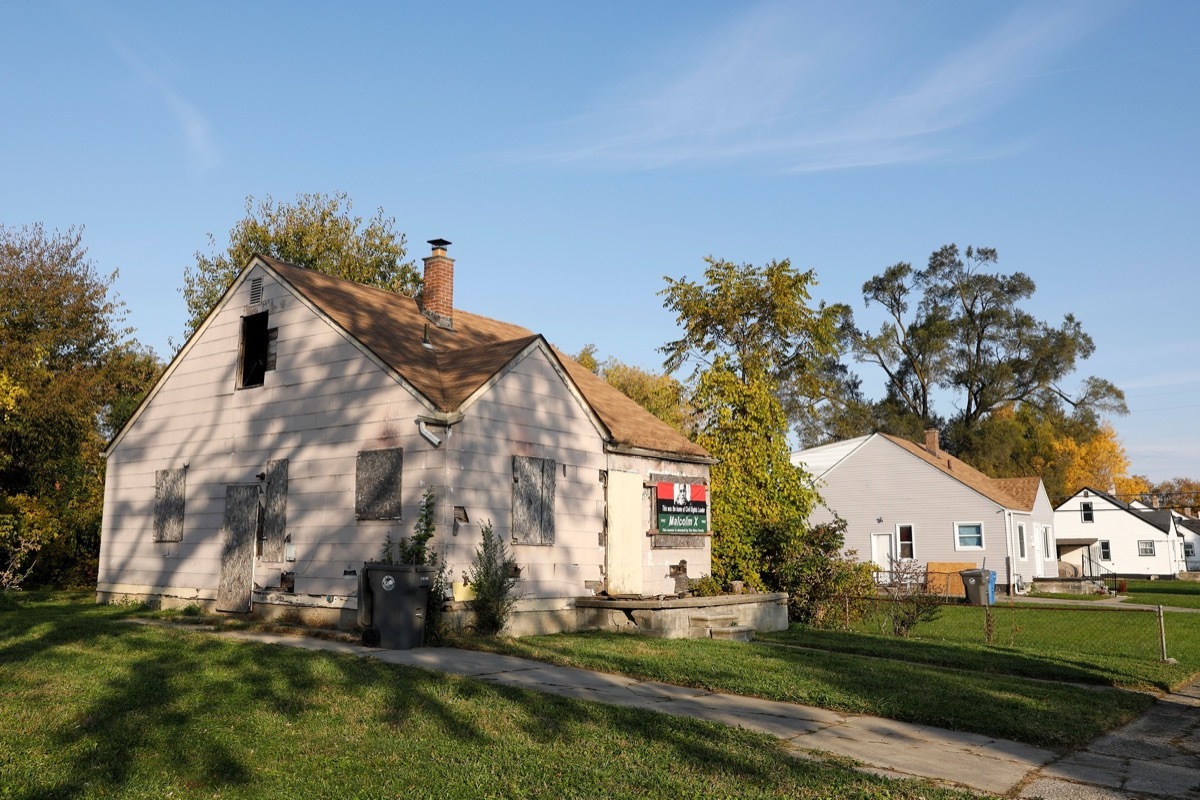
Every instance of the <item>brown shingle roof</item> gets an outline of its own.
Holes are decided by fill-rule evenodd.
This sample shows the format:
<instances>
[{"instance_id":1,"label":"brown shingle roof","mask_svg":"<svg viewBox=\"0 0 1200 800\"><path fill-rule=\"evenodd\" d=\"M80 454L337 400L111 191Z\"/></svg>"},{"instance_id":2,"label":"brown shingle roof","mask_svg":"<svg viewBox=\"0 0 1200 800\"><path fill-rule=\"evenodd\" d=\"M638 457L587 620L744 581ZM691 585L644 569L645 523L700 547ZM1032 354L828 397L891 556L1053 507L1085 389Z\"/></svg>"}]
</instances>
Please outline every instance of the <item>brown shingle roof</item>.
<instances>
[{"instance_id":1,"label":"brown shingle roof","mask_svg":"<svg viewBox=\"0 0 1200 800\"><path fill-rule=\"evenodd\" d=\"M943 452L935 457L926 450L924 446L896 436L881 433L880 435L1005 508L1016 510L1031 511L1036 500L1037 487L1040 483L1040 478L995 479L956 458Z\"/></svg>"},{"instance_id":2,"label":"brown shingle roof","mask_svg":"<svg viewBox=\"0 0 1200 800\"><path fill-rule=\"evenodd\" d=\"M464 401L530 345L542 338L528 329L454 309L453 330L445 330L431 323L422 313L415 299L337 278L261 255L257 258L402 377L442 412L456 411ZM707 451L687 439L612 386L564 354L552 350L571 380L610 434L612 444L701 459L709 458ZM426 335L432 347L422 345Z\"/></svg>"}]
</instances>

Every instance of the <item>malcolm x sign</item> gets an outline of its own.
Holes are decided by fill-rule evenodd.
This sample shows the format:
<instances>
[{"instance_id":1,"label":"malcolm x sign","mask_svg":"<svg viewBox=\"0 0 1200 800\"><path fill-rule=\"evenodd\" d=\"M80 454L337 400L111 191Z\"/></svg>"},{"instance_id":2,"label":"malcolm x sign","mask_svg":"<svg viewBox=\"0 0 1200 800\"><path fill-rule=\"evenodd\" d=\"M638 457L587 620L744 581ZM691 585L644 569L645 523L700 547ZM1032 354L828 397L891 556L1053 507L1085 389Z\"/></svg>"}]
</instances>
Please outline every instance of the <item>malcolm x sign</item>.
<instances>
[{"instance_id":1,"label":"malcolm x sign","mask_svg":"<svg viewBox=\"0 0 1200 800\"><path fill-rule=\"evenodd\" d=\"M707 511L707 486L703 484L673 483L657 483L656 492L657 533L708 533Z\"/></svg>"}]
</instances>

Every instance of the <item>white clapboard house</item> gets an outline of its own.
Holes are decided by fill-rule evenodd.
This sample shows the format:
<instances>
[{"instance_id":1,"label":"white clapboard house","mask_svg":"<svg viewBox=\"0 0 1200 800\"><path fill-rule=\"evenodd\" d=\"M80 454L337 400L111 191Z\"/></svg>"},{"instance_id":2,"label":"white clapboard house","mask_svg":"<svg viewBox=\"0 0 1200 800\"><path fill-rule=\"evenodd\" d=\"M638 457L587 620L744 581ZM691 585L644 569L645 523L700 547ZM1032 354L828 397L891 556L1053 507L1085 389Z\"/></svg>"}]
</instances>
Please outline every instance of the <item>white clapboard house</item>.
<instances>
[{"instance_id":1,"label":"white clapboard house","mask_svg":"<svg viewBox=\"0 0 1200 800\"><path fill-rule=\"evenodd\" d=\"M670 594L711 568L706 506L710 455L526 328L463 312L453 307L454 265L443 240L433 240L420 301L257 255L245 267L108 448L97 599L139 598L166 605L199 604L222 611L275 613L287 608L349 624L354 618L359 569L380 554L384 542L411 535L422 495L431 488L436 498L434 547L460 585L480 542L481 525L489 523L508 544L520 568L518 615L529 614L533 630L571 628L574 599L603 593L636 597ZM660 487L688 501L673 514L658 499Z\"/></svg>"}]
</instances>

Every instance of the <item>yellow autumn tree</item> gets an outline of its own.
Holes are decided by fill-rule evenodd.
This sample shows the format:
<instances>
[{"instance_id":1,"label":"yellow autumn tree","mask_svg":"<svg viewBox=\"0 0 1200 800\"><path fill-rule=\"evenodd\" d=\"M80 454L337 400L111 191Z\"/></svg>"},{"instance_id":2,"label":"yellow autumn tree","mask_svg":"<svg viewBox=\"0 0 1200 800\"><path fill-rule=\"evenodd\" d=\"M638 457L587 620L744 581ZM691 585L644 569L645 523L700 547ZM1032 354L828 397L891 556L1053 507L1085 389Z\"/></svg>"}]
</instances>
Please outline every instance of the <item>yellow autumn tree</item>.
<instances>
[{"instance_id":1,"label":"yellow autumn tree","mask_svg":"<svg viewBox=\"0 0 1200 800\"><path fill-rule=\"evenodd\" d=\"M1053 446L1055 457L1061 466L1065 491L1070 495L1086 486L1102 491L1125 494L1132 485L1128 473L1130 462L1114 428L1106 421L1091 439L1081 442L1068 437L1056 439Z\"/></svg>"}]
</instances>

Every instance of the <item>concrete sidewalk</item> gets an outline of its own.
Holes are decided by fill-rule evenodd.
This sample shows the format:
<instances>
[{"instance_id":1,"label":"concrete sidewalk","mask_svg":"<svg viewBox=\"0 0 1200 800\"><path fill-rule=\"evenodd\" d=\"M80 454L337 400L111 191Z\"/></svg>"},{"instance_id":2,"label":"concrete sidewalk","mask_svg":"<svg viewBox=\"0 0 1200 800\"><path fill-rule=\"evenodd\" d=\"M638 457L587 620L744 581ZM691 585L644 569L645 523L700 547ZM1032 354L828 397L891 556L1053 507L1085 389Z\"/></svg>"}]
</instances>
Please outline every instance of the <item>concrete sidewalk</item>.
<instances>
[{"instance_id":1,"label":"concrete sidewalk","mask_svg":"<svg viewBox=\"0 0 1200 800\"><path fill-rule=\"evenodd\" d=\"M855 759L872 772L894 778L924 778L980 792L1023 798L1043 797L1047 800L1115 800L1127 798L1200 798L1200 684L1160 700L1147 715L1119 730L1097 739L1083 751L1063 756L1049 750L995 738L788 703L711 692L587 670L554 666L522 658L450 648L421 648L404 651L382 650L349 643L263 633L225 632L222 636L313 650L340 652L569 697L717 722L773 735L799 754L816 751Z\"/></svg>"}]
</instances>

